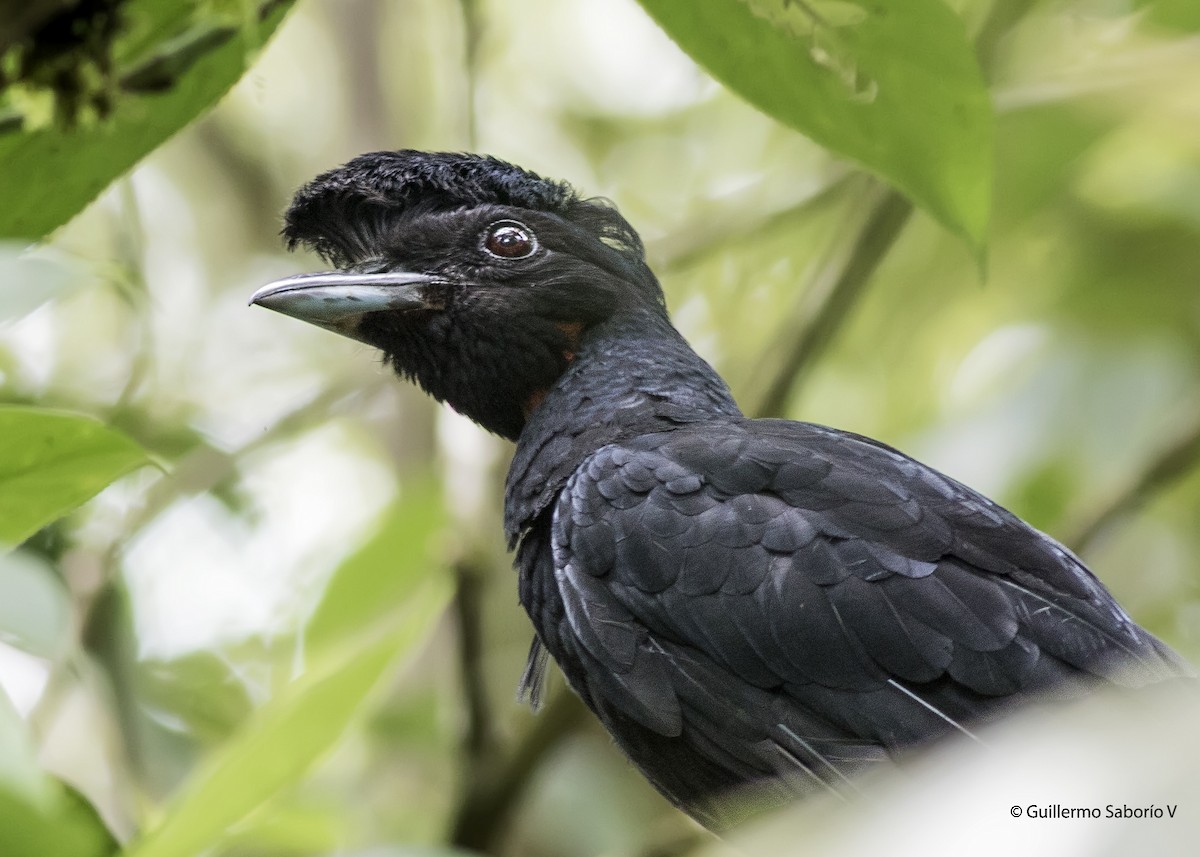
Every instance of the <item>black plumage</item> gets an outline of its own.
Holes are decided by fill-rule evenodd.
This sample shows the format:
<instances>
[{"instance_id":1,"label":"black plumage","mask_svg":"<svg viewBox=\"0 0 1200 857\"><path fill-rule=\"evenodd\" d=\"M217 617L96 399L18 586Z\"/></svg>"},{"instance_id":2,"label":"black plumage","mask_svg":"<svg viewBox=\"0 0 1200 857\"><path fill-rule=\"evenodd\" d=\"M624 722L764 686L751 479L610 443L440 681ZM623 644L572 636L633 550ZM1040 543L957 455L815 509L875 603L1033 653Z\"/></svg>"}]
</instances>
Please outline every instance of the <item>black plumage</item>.
<instances>
[{"instance_id":1,"label":"black plumage","mask_svg":"<svg viewBox=\"0 0 1200 857\"><path fill-rule=\"evenodd\" d=\"M545 649L633 762L672 801L711 827L722 827L756 806L816 788L852 789L852 775L939 735L965 734L1018 703L1045 696L1069 697L1106 683L1136 686L1190 673L1176 654L1136 625L1073 553L978 493L876 441L818 425L743 417L722 380L675 332L636 233L614 208L506 163L477 156L403 151L362 156L301 188L286 218L285 238L323 253L340 271L283 281L260 290L255 301L376 345L396 370L493 432L518 442L506 485L505 526L519 573L519 594L538 634L523 685L536 698Z\"/></svg>"}]
</instances>

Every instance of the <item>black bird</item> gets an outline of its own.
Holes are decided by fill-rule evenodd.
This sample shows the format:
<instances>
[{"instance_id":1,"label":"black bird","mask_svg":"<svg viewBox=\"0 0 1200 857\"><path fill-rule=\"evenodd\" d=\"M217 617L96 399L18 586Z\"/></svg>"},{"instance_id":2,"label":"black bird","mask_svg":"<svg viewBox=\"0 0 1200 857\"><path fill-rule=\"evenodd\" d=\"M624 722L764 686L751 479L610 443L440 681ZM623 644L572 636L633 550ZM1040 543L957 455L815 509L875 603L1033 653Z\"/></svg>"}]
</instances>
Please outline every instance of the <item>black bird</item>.
<instances>
[{"instance_id":1,"label":"black bird","mask_svg":"<svg viewBox=\"0 0 1200 857\"><path fill-rule=\"evenodd\" d=\"M975 491L875 440L810 423L744 417L721 378L674 329L638 235L614 207L500 160L477 155L399 151L363 155L300 188L286 215L285 240L317 250L337 271L280 280L256 292L253 302L376 346L396 371L489 430L517 443L506 486L505 528L519 574L519 596L537 631L521 690L537 702L547 653L628 756L670 801L713 829L726 826L754 808L814 789L847 790L854 774L939 735L966 734L1016 704L1047 696L1070 697L1104 684L1136 686L1191 673L1179 657L1135 623L1073 553Z\"/></svg>"}]
</instances>

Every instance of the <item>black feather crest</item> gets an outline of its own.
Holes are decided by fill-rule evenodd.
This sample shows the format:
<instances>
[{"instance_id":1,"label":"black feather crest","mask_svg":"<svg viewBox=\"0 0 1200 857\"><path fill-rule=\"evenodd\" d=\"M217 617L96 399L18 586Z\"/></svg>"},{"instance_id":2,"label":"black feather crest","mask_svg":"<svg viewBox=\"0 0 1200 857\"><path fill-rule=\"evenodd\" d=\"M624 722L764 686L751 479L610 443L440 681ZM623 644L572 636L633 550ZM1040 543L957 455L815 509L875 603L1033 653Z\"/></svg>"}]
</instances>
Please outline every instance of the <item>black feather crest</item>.
<instances>
[{"instance_id":1,"label":"black feather crest","mask_svg":"<svg viewBox=\"0 0 1200 857\"><path fill-rule=\"evenodd\" d=\"M452 211L490 204L554 213L585 228L609 245L640 261L644 250L638 234L606 199L583 199L569 183L548 179L494 157L464 153L403 150L363 154L303 185L284 216L283 236L289 248L306 245L338 268L345 268L376 256L382 238L399 217L438 211Z\"/></svg>"}]
</instances>

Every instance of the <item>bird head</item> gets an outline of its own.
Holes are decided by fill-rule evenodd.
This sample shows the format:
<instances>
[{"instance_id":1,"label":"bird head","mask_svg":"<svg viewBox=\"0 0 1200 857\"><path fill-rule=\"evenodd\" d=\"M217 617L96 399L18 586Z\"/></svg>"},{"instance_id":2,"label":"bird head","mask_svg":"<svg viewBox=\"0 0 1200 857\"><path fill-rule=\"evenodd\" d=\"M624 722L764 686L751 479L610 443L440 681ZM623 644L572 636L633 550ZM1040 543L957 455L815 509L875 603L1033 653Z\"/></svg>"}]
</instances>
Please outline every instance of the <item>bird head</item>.
<instances>
[{"instance_id":1,"label":"bird head","mask_svg":"<svg viewBox=\"0 0 1200 857\"><path fill-rule=\"evenodd\" d=\"M660 287L645 263L641 241L632 227L609 203L580 197L571 187L490 157L467 154L400 151L365 154L314 179L299 190L286 214L283 234L290 249L302 244L318 252L335 270L283 278L256 291L251 302L339 333L380 349L396 371L492 432L515 440L540 397L564 373L596 329L628 316L667 317Z\"/></svg>"}]
</instances>

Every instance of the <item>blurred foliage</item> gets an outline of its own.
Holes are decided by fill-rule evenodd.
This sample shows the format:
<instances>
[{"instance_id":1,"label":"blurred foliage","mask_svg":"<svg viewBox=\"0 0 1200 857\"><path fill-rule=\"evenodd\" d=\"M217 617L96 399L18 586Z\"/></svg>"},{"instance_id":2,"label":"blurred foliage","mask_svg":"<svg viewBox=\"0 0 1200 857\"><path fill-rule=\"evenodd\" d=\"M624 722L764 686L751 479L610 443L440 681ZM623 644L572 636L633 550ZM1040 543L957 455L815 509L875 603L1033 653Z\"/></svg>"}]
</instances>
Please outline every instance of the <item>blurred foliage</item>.
<instances>
[{"instance_id":1,"label":"blurred foliage","mask_svg":"<svg viewBox=\"0 0 1200 857\"><path fill-rule=\"evenodd\" d=\"M900 857L970 853L984 857L1004 857L1017 853L1038 857L1115 857L1131 853L1186 855L1194 851L1200 820L1186 811L1198 796L1189 753L1181 753L1178 738L1200 714L1200 701L1190 689L1165 684L1138 695L1104 694L1057 709L1029 709L983 732L987 749L948 743L914 761L906 772L889 771L863 783L863 794L848 800L814 799L758 819L698 853L697 857L737 857L741 855L811 853L829 857L869 857L883 853ZM1090 817L1069 817L1067 811L1086 808ZM804 852L796 850L797 831L803 831ZM870 824L861 823L865 813L872 815Z\"/></svg>"},{"instance_id":2,"label":"blurred foliage","mask_svg":"<svg viewBox=\"0 0 1200 857\"><path fill-rule=\"evenodd\" d=\"M81 857L101 857L114 851L116 844L106 830L89 803L72 790L45 774L40 768L24 723L6 698L0 694L0 829L3 833L4 853L13 857L42 857L49 854L77 855Z\"/></svg>"},{"instance_id":3,"label":"blurred foliage","mask_svg":"<svg viewBox=\"0 0 1200 857\"><path fill-rule=\"evenodd\" d=\"M140 857L187 857L204 851L280 789L293 783L339 738L389 665L423 636L444 600L433 586L423 597L414 597L408 608L386 623L382 629L370 628L318 666L309 668L264 706L193 775L160 822L126 853Z\"/></svg>"},{"instance_id":4,"label":"blurred foliage","mask_svg":"<svg viewBox=\"0 0 1200 857\"><path fill-rule=\"evenodd\" d=\"M321 263L281 254L278 216L296 185L362 151L403 147L483 150L613 199L642 233L680 329L728 379L747 410L826 422L883 439L970 483L1078 549L1138 620L1195 660L1200 653L1200 290L1197 286L1200 209L1200 23L1193 0L926 0L919 3L627 0L304 0L258 53L291 4L245 0L36 0L0 6L0 236L0 321L0 540L21 545L0 559L0 854L77 856L203 854L237 857L451 855L466 848L507 855L670 857L718 846L656 796L558 682L536 718L512 698L529 642L498 524L506 449L391 376L364 347L244 305L256 285ZM816 806L752 853L787 853L821 814L820 842L845 841L868 808L838 814ZM1064 763L1035 753L1019 757L1027 782ZM1113 726L1113 745L1136 745L1134 717ZM213 112L174 137L249 68ZM986 281L974 254L988 224ZM1175 757L1191 756L1181 730Z\"/></svg>"},{"instance_id":5,"label":"blurred foliage","mask_svg":"<svg viewBox=\"0 0 1200 857\"><path fill-rule=\"evenodd\" d=\"M0 406L0 438L4 439L5 456L0 465L0 544L19 545L39 530L90 498L118 477L147 462L147 457L138 445L120 433L93 419L41 409L13 406Z\"/></svg>"},{"instance_id":6,"label":"blurred foliage","mask_svg":"<svg viewBox=\"0 0 1200 857\"><path fill-rule=\"evenodd\" d=\"M682 0L640 0L642 4L682 48L725 85L779 121L801 131L834 152L854 158L912 195L936 217L979 247L983 243L989 213L992 178L992 107L962 21L940 0L908 0L901 15L884 0L790 2L786 0L711 0L700 5Z\"/></svg>"},{"instance_id":7,"label":"blurred foliage","mask_svg":"<svg viewBox=\"0 0 1200 857\"><path fill-rule=\"evenodd\" d=\"M206 109L234 84L292 2L272 0L259 7L237 0L164 3L153 0L82 0L56 9L0 54L0 164L0 197L7 201L0 213L0 238L36 239L67 221L114 179Z\"/></svg>"}]
</instances>

